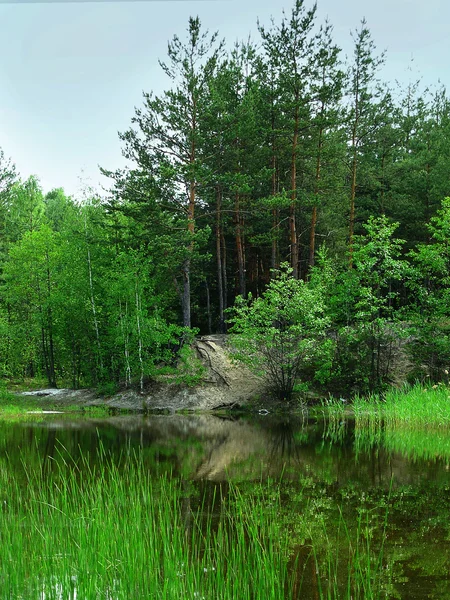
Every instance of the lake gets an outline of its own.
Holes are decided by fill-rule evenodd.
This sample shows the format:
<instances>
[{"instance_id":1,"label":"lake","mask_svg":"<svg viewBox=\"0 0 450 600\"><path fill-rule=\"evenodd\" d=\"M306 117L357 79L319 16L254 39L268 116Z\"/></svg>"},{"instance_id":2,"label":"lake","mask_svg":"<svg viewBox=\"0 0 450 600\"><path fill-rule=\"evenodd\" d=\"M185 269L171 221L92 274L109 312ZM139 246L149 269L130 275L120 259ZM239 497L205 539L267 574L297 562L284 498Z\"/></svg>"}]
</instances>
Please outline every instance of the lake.
<instances>
[{"instance_id":1,"label":"lake","mask_svg":"<svg viewBox=\"0 0 450 600\"><path fill-rule=\"evenodd\" d=\"M448 430L418 431L361 428L350 418L329 419L321 416L274 417L269 414L232 417L205 415L112 416L98 419L49 414L40 420L1 424L0 447L1 502L0 531L4 553L0 575L0 598L73 600L101 598L179 598L181 592L191 598L294 598L310 600L324 598L450 598L450 436ZM108 537L102 540L102 526Z\"/></svg>"}]
</instances>

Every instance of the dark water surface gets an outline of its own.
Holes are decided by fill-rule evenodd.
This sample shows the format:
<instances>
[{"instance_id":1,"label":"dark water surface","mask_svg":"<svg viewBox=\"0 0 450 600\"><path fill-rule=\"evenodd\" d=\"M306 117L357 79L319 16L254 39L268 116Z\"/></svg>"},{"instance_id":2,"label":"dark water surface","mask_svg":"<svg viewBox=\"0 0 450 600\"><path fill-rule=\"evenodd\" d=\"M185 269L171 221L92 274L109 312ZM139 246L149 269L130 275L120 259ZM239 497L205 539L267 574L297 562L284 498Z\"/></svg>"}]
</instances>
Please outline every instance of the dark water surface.
<instances>
[{"instance_id":1,"label":"dark water surface","mask_svg":"<svg viewBox=\"0 0 450 600\"><path fill-rule=\"evenodd\" d=\"M319 598L316 563L311 558L311 539L319 549L317 560L330 567L330 576L340 577L339 588L343 590L348 572L342 565L370 548L371 560L378 557L382 591L379 597L412 599L427 598L450 599L450 431L414 432L377 430L370 432L356 428L354 421L330 421L320 418L274 418L269 415L231 419L207 415L137 416L119 416L97 419L49 415L43 421L0 425L0 461L6 460L18 479L23 477L24 467L40 469L50 476L69 455L76 465L83 454L93 465L101 454L120 464L130 452L139 451L144 458L146 468L157 478L164 473L188 482L193 492L192 502L203 502L204 510L219 514L230 481L239 486L244 494L254 494L262 482L281 490L283 523L292 535L292 571L298 593L295 598ZM340 561L339 574L335 575L334 558Z\"/></svg>"}]
</instances>

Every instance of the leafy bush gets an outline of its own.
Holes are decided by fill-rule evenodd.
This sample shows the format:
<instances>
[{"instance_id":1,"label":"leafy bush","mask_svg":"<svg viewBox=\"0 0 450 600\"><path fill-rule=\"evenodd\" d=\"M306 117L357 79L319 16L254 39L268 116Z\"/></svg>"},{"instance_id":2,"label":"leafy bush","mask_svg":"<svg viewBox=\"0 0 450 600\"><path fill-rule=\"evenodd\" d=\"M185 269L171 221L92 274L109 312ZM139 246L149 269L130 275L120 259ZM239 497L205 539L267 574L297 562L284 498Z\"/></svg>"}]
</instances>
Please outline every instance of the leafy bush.
<instances>
[{"instance_id":1,"label":"leafy bush","mask_svg":"<svg viewBox=\"0 0 450 600\"><path fill-rule=\"evenodd\" d=\"M230 314L233 325L230 331L236 351L236 357L245 363L256 372L265 376L269 386L279 399L290 400L296 383L302 373L317 355L324 338L328 322L324 315L322 288L293 278L291 269L286 265L282 265L282 269L276 273L261 297L253 299L251 295L246 299L238 297Z\"/></svg>"},{"instance_id":2,"label":"leafy bush","mask_svg":"<svg viewBox=\"0 0 450 600\"><path fill-rule=\"evenodd\" d=\"M335 341L335 351L329 369L328 387L335 393L364 393L384 390L388 384L398 380L399 374L404 376L404 341L407 331L400 319L399 306L401 285L407 273L407 264L401 257L403 241L393 236L399 224L391 223L385 216L377 218L371 217L364 226L366 233L355 237L352 269L348 269L332 277L328 276L326 282L328 301L327 306L334 329L330 335Z\"/></svg>"},{"instance_id":3,"label":"leafy bush","mask_svg":"<svg viewBox=\"0 0 450 600\"><path fill-rule=\"evenodd\" d=\"M96 393L100 396L104 396L106 397L111 396L118 392L119 388L119 386L117 382L111 381L107 381L109 382L103 382L99 383L96 389Z\"/></svg>"},{"instance_id":4,"label":"leafy bush","mask_svg":"<svg viewBox=\"0 0 450 600\"><path fill-rule=\"evenodd\" d=\"M410 379L429 379L434 382L445 380L450 364L450 247L449 243L450 233L450 198L445 198L442 203L442 207L427 226L431 237L431 243L421 244L410 255L412 263L409 285L413 301L409 314L413 332L409 346L411 359L414 366Z\"/></svg>"}]
</instances>

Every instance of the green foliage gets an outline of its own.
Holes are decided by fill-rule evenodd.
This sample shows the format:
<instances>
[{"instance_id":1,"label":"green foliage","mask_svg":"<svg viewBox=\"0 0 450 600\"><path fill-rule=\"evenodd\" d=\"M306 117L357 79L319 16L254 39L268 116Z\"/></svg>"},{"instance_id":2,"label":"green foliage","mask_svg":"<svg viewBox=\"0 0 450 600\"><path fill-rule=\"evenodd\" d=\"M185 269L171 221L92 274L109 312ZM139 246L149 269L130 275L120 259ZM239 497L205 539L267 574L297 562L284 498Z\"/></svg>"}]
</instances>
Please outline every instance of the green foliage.
<instances>
[{"instance_id":1,"label":"green foliage","mask_svg":"<svg viewBox=\"0 0 450 600\"><path fill-rule=\"evenodd\" d=\"M99 463L92 467L86 455L77 466L62 448L64 460L59 463L58 476L45 478L38 470L26 469L22 476L25 486L9 476L8 461L1 463L0 480L9 507L0 513L0 527L8 536L8 546L0 570L1 578L8 581L8 591L17 596L37 597L42 594L52 597L75 595L91 599L111 595L118 600L129 598L131 589L136 597L207 597L231 600L241 594L259 600L275 596L281 598L290 585L288 567L288 540L276 518L280 503L278 498L270 511L267 491L258 499L244 497L237 486L231 486L226 498L216 499L222 504L219 522L214 522L213 513L207 507L207 498L201 497L197 507L186 513L182 499L186 497L186 486L166 476L151 477L143 454L126 456L120 468L100 453ZM13 558L19 554L22 558L18 565ZM78 477L81 467L84 477Z\"/></svg>"},{"instance_id":2,"label":"green foliage","mask_svg":"<svg viewBox=\"0 0 450 600\"><path fill-rule=\"evenodd\" d=\"M362 421L366 419L374 419L381 423L382 421L388 425L394 427L447 427L450 423L450 390L447 384L437 384L427 387L417 384L411 387L389 390L385 395L382 401L377 397L357 398L353 404L356 417Z\"/></svg>"},{"instance_id":3,"label":"green foliage","mask_svg":"<svg viewBox=\"0 0 450 600\"><path fill-rule=\"evenodd\" d=\"M176 384L182 384L191 387L195 386L201 383L203 377L205 376L206 370L192 347L185 344L179 353L178 358L176 373L174 380Z\"/></svg>"},{"instance_id":4,"label":"green foliage","mask_svg":"<svg viewBox=\"0 0 450 600\"><path fill-rule=\"evenodd\" d=\"M8 359L2 371L15 376L46 374L50 385L54 385L57 380L76 388L81 385L114 386L119 382L126 384L141 383L149 376L155 364L173 359L169 346L178 340L182 328L167 323L162 313L166 301L163 294L156 294L151 279L153 269L146 253L130 249L114 254L108 245L109 237L104 209L94 198L77 207L58 190L47 198L49 212L51 205L55 230L45 223L29 232L9 247L9 259L4 268L5 288L8 310L0 310L0 325L6 334L0 339Z\"/></svg>"},{"instance_id":5,"label":"green foliage","mask_svg":"<svg viewBox=\"0 0 450 600\"><path fill-rule=\"evenodd\" d=\"M237 349L236 357L245 362L258 373L264 373L272 390L280 399L290 400L295 385L303 370L319 352L328 322L324 315L323 297L319 288L293 278L291 271L287 265L283 265L281 270L272 278L266 290L261 297L254 299L249 295L248 299L237 298L234 308L230 313L230 321L234 324L229 332L233 334L233 343Z\"/></svg>"},{"instance_id":6,"label":"green foliage","mask_svg":"<svg viewBox=\"0 0 450 600\"><path fill-rule=\"evenodd\" d=\"M450 249L449 245L450 233L450 198L445 198L442 202L442 207L432 219L428 227L432 239L430 244L421 244L411 253L412 263L411 275L409 285L412 293L413 299L410 315L412 326L412 337L410 345L410 354L415 367L411 374L411 378L430 379L435 382L444 379L449 367L450 345Z\"/></svg>"},{"instance_id":7,"label":"green foliage","mask_svg":"<svg viewBox=\"0 0 450 600\"><path fill-rule=\"evenodd\" d=\"M10 362L12 371L33 374L41 372L46 374L50 385L56 385L54 341L54 332L57 308L55 275L61 263L61 256L59 252L58 234L45 225L41 225L38 229L27 231L10 249L8 260L4 269L4 276L7 288L6 297L14 316L9 320L10 352Z\"/></svg>"},{"instance_id":8,"label":"green foliage","mask_svg":"<svg viewBox=\"0 0 450 600\"><path fill-rule=\"evenodd\" d=\"M107 305L112 327L109 329L111 349L115 359L115 367L120 374L120 378L127 386L138 378L142 389L144 380L153 370L154 365L162 361L171 359L168 345L176 340L181 334L181 328L167 324L161 314L161 299L155 292L151 277L152 269L145 256L141 252L129 250L128 252L118 254L112 264L108 274L108 282Z\"/></svg>"},{"instance_id":9,"label":"green foliage","mask_svg":"<svg viewBox=\"0 0 450 600\"><path fill-rule=\"evenodd\" d=\"M9 242L14 242L18 240L27 232L31 232L35 230L43 223L45 208L43 194L38 179L32 176L23 182L17 181L10 189L7 199L7 210L5 222L5 234Z\"/></svg>"},{"instance_id":10,"label":"green foliage","mask_svg":"<svg viewBox=\"0 0 450 600\"><path fill-rule=\"evenodd\" d=\"M105 171L114 186L105 199L88 190L81 199L69 198L59 187L44 195L37 177L20 180L13 163L0 151L0 375L21 379L46 377L50 385L93 386L114 383L143 386L149 379L180 364L187 382L199 382L199 370L181 342L191 324L202 332L225 331L225 309L235 304L235 330L249 344L242 357L270 378L279 396L288 398L299 381L336 392L380 391L404 378L443 381L450 351L450 260L449 256L450 218L450 192L447 166L450 159L450 103L444 89L423 92L415 82L396 94L377 78L385 57L378 54L365 19L353 36L353 54L346 65L333 39L332 23L318 24L316 5L297 0L267 27L259 22L260 43L238 42L227 50L216 34L207 34L197 17L190 17L185 37L174 36L168 44L167 60L159 62L168 83L161 95L146 91L129 129L120 135L129 167L115 172ZM296 284L273 274L288 256ZM299 305L287 311L291 294L299 299ZM404 359L407 338L410 364ZM319 238L325 250L317 250Z\"/></svg>"},{"instance_id":11,"label":"green foliage","mask_svg":"<svg viewBox=\"0 0 450 600\"><path fill-rule=\"evenodd\" d=\"M107 397L112 396L118 392L120 388L116 382L112 381L105 381L98 384L96 388L96 395L101 396Z\"/></svg>"},{"instance_id":12,"label":"green foliage","mask_svg":"<svg viewBox=\"0 0 450 600\"><path fill-rule=\"evenodd\" d=\"M8 391L5 382L1 381L0 382L0 404L2 405L9 404L16 400L16 396L12 393Z\"/></svg>"},{"instance_id":13,"label":"green foliage","mask_svg":"<svg viewBox=\"0 0 450 600\"><path fill-rule=\"evenodd\" d=\"M402 340L409 333L400 320L399 309L400 284L407 273L407 263L400 258L403 241L393 237L398 224L391 224L386 217L372 218L364 225L366 235L355 236L354 249L354 270L344 274L338 287L336 296L332 302L332 311L341 323L336 332L336 358L332 369L331 384L341 391L382 391L388 383L394 382L402 368Z\"/></svg>"}]
</instances>

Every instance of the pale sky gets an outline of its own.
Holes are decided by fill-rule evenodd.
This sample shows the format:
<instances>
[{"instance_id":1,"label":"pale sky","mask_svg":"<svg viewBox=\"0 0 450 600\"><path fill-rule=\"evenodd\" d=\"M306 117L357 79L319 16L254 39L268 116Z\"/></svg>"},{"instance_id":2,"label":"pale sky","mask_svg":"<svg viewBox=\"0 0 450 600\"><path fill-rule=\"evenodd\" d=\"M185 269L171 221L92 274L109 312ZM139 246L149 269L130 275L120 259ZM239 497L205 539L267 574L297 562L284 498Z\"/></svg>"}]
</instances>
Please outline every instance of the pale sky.
<instances>
[{"instance_id":1,"label":"pale sky","mask_svg":"<svg viewBox=\"0 0 450 600\"><path fill-rule=\"evenodd\" d=\"M96 188L102 180L97 165L112 169L122 166L121 143L116 133L128 129L136 106L141 106L143 90L161 92L167 83L158 64L158 58L165 59L167 42L175 34L183 37L190 16L198 15L205 27L225 38L228 46L251 35L257 41L257 19L269 26L271 14L279 22L283 6L289 12L292 5L291 0L154 0L139 2L69 2L65 0L44 3L0 0L0 146L15 162L23 178L35 173L39 177L45 191L63 186L68 194L77 194L80 187L79 177ZM381 76L385 80L415 81L421 76L424 85L435 86L439 80L450 89L450 36L447 31L450 20L450 2L445 0L318 0L318 23L328 17L334 28L336 41L348 55L352 50L351 33L365 16L378 50L387 50L387 63Z\"/></svg>"}]
</instances>

